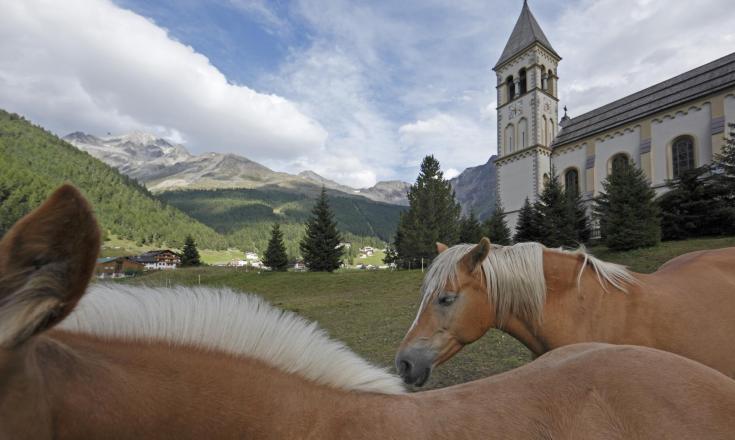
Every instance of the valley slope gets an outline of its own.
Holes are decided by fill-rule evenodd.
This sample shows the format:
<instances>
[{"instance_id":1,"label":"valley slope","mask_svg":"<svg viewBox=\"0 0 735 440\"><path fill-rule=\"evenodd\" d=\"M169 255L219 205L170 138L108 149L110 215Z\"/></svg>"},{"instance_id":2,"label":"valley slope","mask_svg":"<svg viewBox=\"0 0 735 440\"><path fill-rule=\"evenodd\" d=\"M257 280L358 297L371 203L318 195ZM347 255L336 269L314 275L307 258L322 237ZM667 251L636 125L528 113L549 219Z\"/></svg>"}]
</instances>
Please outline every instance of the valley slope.
<instances>
[{"instance_id":1,"label":"valley slope","mask_svg":"<svg viewBox=\"0 0 735 440\"><path fill-rule=\"evenodd\" d=\"M220 234L176 209L156 199L143 186L109 166L17 115L0 110L0 235L4 234L14 222L37 206L57 187L65 182L71 182L81 190L94 206L95 212L105 232L116 235L124 239L154 246L179 248L186 235L191 235L200 243L206 243L212 249L227 248L227 240Z\"/></svg>"}]
</instances>

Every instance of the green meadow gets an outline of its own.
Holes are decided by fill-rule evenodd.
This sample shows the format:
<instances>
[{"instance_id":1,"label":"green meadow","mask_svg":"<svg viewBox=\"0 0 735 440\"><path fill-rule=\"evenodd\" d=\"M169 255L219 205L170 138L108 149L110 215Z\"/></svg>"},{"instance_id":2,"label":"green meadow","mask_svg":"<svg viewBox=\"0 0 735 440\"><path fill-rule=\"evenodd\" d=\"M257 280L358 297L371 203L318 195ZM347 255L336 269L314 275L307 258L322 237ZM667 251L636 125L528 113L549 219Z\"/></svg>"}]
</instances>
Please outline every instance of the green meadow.
<instances>
[{"instance_id":1,"label":"green meadow","mask_svg":"<svg viewBox=\"0 0 735 440\"><path fill-rule=\"evenodd\" d=\"M419 288L423 277L421 270L405 271L342 271L334 273L256 273L231 268L203 267L152 273L125 282L141 283L152 286L177 285L202 285L233 288L240 291L258 293L280 308L291 310L317 322L335 338L341 340L358 353L377 364L392 368L394 354L399 343L414 318L418 303ZM509 370L530 361L533 357L524 346L502 332L493 330L476 343L466 347L456 356L436 370L425 388L435 388L468 381ZM592 253L603 259L624 264L638 272L652 272L663 263L677 255L696 250L735 246L735 237L665 242L654 248L620 253L612 253L603 248L590 248Z\"/></svg>"}]
</instances>

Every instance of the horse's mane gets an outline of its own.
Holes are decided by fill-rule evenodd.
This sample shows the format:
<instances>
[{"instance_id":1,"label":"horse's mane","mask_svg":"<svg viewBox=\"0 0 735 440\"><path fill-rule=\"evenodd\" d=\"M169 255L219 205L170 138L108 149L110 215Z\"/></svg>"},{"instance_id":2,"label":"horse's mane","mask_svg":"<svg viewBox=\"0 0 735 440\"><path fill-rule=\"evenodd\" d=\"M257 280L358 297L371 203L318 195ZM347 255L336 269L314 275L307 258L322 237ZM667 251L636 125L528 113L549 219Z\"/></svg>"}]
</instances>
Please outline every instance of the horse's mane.
<instances>
[{"instance_id":1,"label":"horse's mane","mask_svg":"<svg viewBox=\"0 0 735 440\"><path fill-rule=\"evenodd\" d=\"M538 243L529 242L508 246L494 245L488 256L481 265L490 299L496 310L496 318L500 327L512 314L521 318L534 325L540 324L546 295L546 288L543 267L543 250L548 248ZM452 247L439 254L432 263L424 280L421 292L422 298L419 314L428 301L444 289L450 280L456 284L458 277L458 262L476 245L460 244ZM590 265L595 272L599 283L606 291L608 285L622 292L627 292L626 285L638 283L625 266L599 260L581 248L574 251L568 251L560 249L548 249L554 252L581 256L583 260L577 280L579 285L584 268Z\"/></svg>"},{"instance_id":2,"label":"horse's mane","mask_svg":"<svg viewBox=\"0 0 735 440\"><path fill-rule=\"evenodd\" d=\"M393 394L403 393L404 389L399 378L371 364L351 351L343 343L330 339L325 331L295 313L278 309L255 295L239 293L226 289L177 287L169 289L118 285L97 284L92 286L74 310L59 326L62 330L90 334L106 338L142 341L153 340L169 342L173 345L192 346L260 360L286 373L294 373L320 384L342 389Z\"/></svg>"}]
</instances>

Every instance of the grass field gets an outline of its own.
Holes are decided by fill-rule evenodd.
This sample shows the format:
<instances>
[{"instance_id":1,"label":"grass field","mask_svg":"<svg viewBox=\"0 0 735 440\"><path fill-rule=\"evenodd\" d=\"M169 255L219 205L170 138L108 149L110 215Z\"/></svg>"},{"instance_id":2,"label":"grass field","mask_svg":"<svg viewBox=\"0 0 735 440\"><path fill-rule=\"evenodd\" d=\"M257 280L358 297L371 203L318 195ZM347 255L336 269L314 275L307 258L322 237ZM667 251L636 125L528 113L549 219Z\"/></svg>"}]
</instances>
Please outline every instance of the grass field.
<instances>
[{"instance_id":1,"label":"grass field","mask_svg":"<svg viewBox=\"0 0 735 440\"><path fill-rule=\"evenodd\" d=\"M279 307L294 311L310 319L318 321L332 336L345 342L356 352L378 364L391 367L396 348L412 321L417 307L419 288L423 274L419 271L345 271L332 274L318 273L247 273L236 269L207 267L201 268L152 273L130 281L155 286L170 284L224 286L261 295ZM494 329L476 343L467 347L450 361L436 370L425 388L441 387L491 375L517 367L531 360L531 354L526 348L509 336ZM735 237L715 239L706 239L664 243L655 248L619 253L612 253L603 248L592 248L591 252L603 259L629 265L634 271L651 272L671 257L694 250L735 246Z\"/></svg>"}]
</instances>

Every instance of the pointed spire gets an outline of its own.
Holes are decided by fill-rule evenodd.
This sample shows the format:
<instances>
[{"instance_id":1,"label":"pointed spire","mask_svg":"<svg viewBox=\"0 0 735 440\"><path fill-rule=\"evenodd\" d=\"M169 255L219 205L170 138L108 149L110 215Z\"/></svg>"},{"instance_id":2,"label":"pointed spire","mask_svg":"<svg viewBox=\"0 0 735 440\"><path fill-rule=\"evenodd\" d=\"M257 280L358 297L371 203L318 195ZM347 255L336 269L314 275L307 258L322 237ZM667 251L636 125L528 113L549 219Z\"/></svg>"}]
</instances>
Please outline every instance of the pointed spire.
<instances>
[{"instance_id":1,"label":"pointed spire","mask_svg":"<svg viewBox=\"0 0 735 440\"><path fill-rule=\"evenodd\" d=\"M527 0L524 0L522 10L509 39L504 49L500 58L496 64L494 69L496 69L507 61L533 44L538 43L540 44L560 59L562 59L553 48L532 13L528 5Z\"/></svg>"},{"instance_id":2,"label":"pointed spire","mask_svg":"<svg viewBox=\"0 0 735 440\"><path fill-rule=\"evenodd\" d=\"M564 114L559 123L559 125L562 129L571 119L567 113L567 106L565 105L563 109L564 109Z\"/></svg>"}]
</instances>

